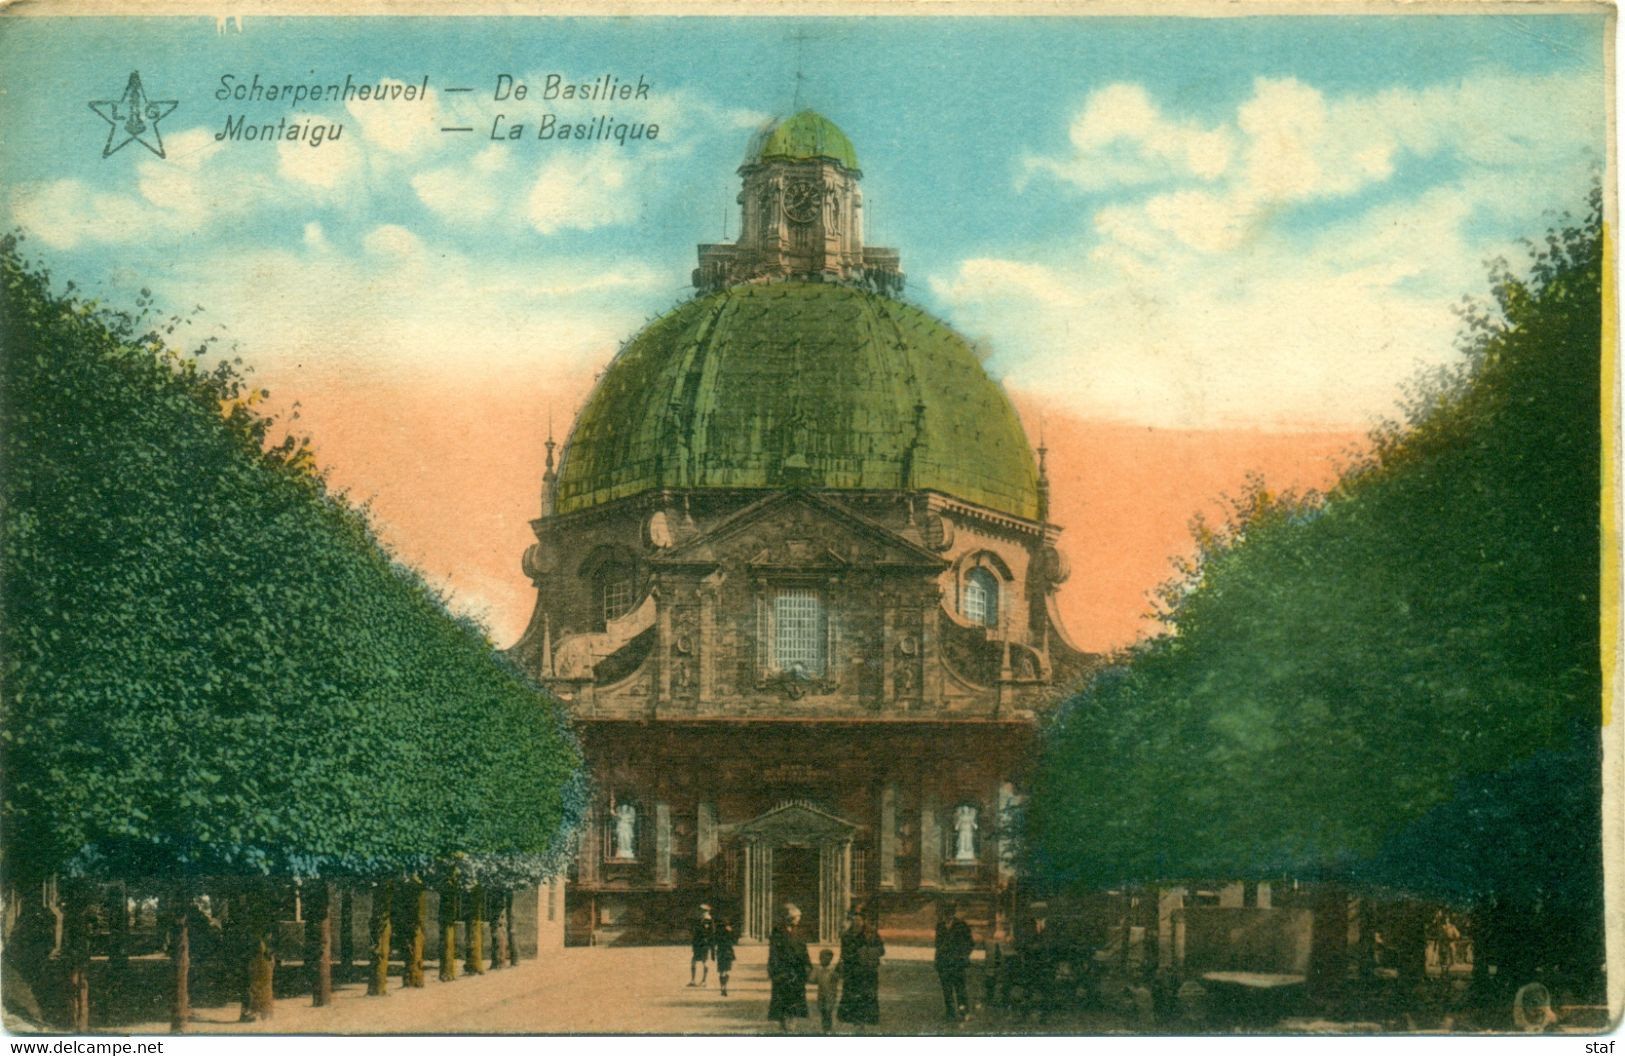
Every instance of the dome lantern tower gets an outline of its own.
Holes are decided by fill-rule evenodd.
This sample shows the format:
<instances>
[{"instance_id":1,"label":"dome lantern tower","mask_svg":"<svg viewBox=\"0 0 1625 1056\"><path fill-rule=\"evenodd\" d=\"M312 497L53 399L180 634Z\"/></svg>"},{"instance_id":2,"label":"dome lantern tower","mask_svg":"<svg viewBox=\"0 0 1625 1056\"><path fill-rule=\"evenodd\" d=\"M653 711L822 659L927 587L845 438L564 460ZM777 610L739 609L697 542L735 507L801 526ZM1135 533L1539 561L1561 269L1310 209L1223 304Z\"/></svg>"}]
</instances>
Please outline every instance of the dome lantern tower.
<instances>
[{"instance_id":1,"label":"dome lantern tower","mask_svg":"<svg viewBox=\"0 0 1625 1056\"><path fill-rule=\"evenodd\" d=\"M738 171L742 181L740 235L735 243L701 244L692 283L704 292L746 281L785 278L861 283L890 294L900 290L902 275L896 250L863 246L863 200L858 185L862 175L851 142L838 127L815 111L805 110L785 119L772 121L757 132Z\"/></svg>"}]
</instances>

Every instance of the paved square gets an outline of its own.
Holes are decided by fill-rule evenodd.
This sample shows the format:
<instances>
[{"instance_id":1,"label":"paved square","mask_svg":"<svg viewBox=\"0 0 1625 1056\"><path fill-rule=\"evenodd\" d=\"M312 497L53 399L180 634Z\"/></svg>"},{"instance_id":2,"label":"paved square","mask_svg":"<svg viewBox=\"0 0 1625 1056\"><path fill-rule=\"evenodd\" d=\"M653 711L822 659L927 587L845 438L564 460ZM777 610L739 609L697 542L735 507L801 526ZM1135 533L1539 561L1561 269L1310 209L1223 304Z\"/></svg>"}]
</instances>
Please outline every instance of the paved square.
<instances>
[{"instance_id":1,"label":"paved square","mask_svg":"<svg viewBox=\"0 0 1625 1056\"><path fill-rule=\"evenodd\" d=\"M766 1019L769 992L765 946L740 946L728 996L723 998L714 975L706 987L687 987L689 952L685 946L553 949L537 960L447 984L436 981L432 965L422 990L402 990L395 976L389 996L369 998L360 982L338 988L332 1007L311 1008L308 993L278 999L275 1017L267 1022L239 1024L236 1005L195 1008L192 1033L628 1033L777 1034L777 1026ZM980 1012L966 1027L954 1028L944 1022L941 994L927 948L902 948L892 951L881 966L881 1032L909 1034L967 1030L1033 1031L1037 1024L1007 1022ZM1105 1022L1056 1024L1046 1029L1097 1031L1119 1025ZM819 1031L815 997L810 994L813 1018L793 1023L798 1033ZM166 1033L168 1023L154 1021L124 1028L133 1033ZM980 1002L979 979L972 982L973 1000ZM851 1033L851 1027L837 1023L838 1033Z\"/></svg>"}]
</instances>

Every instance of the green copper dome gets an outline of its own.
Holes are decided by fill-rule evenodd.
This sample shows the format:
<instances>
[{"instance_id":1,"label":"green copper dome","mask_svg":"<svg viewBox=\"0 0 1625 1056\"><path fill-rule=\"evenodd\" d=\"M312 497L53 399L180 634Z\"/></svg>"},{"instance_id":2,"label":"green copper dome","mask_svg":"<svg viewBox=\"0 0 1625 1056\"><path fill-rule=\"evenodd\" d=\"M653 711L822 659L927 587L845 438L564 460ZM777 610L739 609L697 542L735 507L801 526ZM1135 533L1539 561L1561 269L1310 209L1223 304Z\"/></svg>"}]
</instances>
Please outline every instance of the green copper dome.
<instances>
[{"instance_id":1,"label":"green copper dome","mask_svg":"<svg viewBox=\"0 0 1625 1056\"><path fill-rule=\"evenodd\" d=\"M738 285L686 303L652 323L623 348L590 395L565 448L555 491L555 511L563 515L657 488L772 488L793 485L841 489L929 489L1022 518L1037 519L1037 473L1026 435L1004 390L986 375L968 343L948 326L915 307L849 286L807 282Z\"/></svg>"},{"instance_id":2,"label":"green copper dome","mask_svg":"<svg viewBox=\"0 0 1625 1056\"><path fill-rule=\"evenodd\" d=\"M855 150L849 139L833 122L813 110L804 110L786 119L772 121L752 136L745 160L746 166L773 159L795 161L826 158L837 162L847 169L855 171L859 168Z\"/></svg>"}]
</instances>

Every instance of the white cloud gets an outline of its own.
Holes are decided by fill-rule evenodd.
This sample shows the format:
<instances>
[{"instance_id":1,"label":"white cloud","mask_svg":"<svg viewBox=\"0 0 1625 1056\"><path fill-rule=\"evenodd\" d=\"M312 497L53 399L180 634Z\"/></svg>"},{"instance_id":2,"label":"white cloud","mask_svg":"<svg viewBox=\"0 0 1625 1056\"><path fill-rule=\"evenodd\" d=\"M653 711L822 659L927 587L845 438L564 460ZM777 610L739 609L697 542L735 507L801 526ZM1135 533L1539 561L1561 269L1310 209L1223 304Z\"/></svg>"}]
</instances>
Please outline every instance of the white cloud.
<instances>
[{"instance_id":1,"label":"white cloud","mask_svg":"<svg viewBox=\"0 0 1625 1056\"><path fill-rule=\"evenodd\" d=\"M543 236L571 230L589 230L628 223L640 215L645 196L660 185L670 166L691 154L697 144L715 135L731 136L760 124L766 116L753 110L719 106L690 90L659 92L648 99L616 101L614 123L658 129L659 137L591 145L585 141L558 141L537 145L535 125L526 123L524 140L490 144L476 153L417 170L408 181L419 202L445 222L461 225L521 222ZM600 116L603 107L590 101L555 101L549 104L561 124L589 122ZM475 104L458 96L456 123L488 130L500 104ZM545 73L518 77L534 91L545 82ZM586 83L592 76L566 76L567 83Z\"/></svg>"},{"instance_id":2,"label":"white cloud","mask_svg":"<svg viewBox=\"0 0 1625 1056\"><path fill-rule=\"evenodd\" d=\"M460 252L424 233L398 224L378 224L348 239L311 220L290 246L187 256L151 281L161 299L208 305L210 317L228 320L252 361L272 369L303 361L381 369L580 370L586 364L599 365L643 315L650 295L666 277L640 263L541 256L522 263Z\"/></svg>"},{"instance_id":3,"label":"white cloud","mask_svg":"<svg viewBox=\"0 0 1625 1056\"><path fill-rule=\"evenodd\" d=\"M143 226L146 217L158 214L128 196L97 193L79 180L65 179L48 183L23 185L13 189L9 202L12 219L27 233L56 249L72 249L83 243L130 241Z\"/></svg>"},{"instance_id":4,"label":"white cloud","mask_svg":"<svg viewBox=\"0 0 1625 1056\"><path fill-rule=\"evenodd\" d=\"M106 191L74 178L18 185L9 196L11 221L54 248L71 249L83 244L125 244L187 236L222 218L237 217L262 206L273 194L265 179L232 165L211 131L194 127L165 136L166 158L149 157L135 161L135 190Z\"/></svg>"},{"instance_id":5,"label":"white cloud","mask_svg":"<svg viewBox=\"0 0 1625 1056\"><path fill-rule=\"evenodd\" d=\"M409 157L420 156L439 144L442 110L440 94L431 87L421 99L408 102L399 99L369 100L352 99L346 103L346 109L355 122L362 140L368 145L388 154ZM384 77L380 84L404 86L404 82Z\"/></svg>"},{"instance_id":6,"label":"white cloud","mask_svg":"<svg viewBox=\"0 0 1625 1056\"><path fill-rule=\"evenodd\" d=\"M410 184L421 203L442 218L476 222L488 220L497 215L503 207L510 183L517 179L509 174L514 167L511 160L513 147L494 143L479 152L468 162L451 164L424 171L411 178Z\"/></svg>"},{"instance_id":7,"label":"white cloud","mask_svg":"<svg viewBox=\"0 0 1625 1056\"><path fill-rule=\"evenodd\" d=\"M351 184L363 171L364 156L355 139L341 135L338 139L328 138L313 146L309 140L279 140L276 145L279 172L286 180L328 192L348 192ZM325 128L335 124L324 117L307 113L298 113L289 117L290 126L297 122L313 122Z\"/></svg>"},{"instance_id":8,"label":"white cloud","mask_svg":"<svg viewBox=\"0 0 1625 1056\"><path fill-rule=\"evenodd\" d=\"M1235 150L1235 134L1226 128L1204 128L1194 122L1171 121L1161 112L1141 85L1116 82L1093 93L1070 127L1069 138L1077 154L1067 159L1026 158L1024 164L1029 172L1044 172L1087 190L1159 182L1177 176L1193 176L1207 181L1217 178L1228 168Z\"/></svg>"},{"instance_id":9,"label":"white cloud","mask_svg":"<svg viewBox=\"0 0 1625 1056\"><path fill-rule=\"evenodd\" d=\"M587 230L628 221L638 214L636 194L630 186L633 167L629 161L609 147L602 147L590 152L556 155L542 165L526 199L525 218L543 236L567 229Z\"/></svg>"},{"instance_id":10,"label":"white cloud","mask_svg":"<svg viewBox=\"0 0 1625 1056\"><path fill-rule=\"evenodd\" d=\"M1091 96L1071 126L1074 155L1030 162L1018 186L1039 171L1100 198L1082 219L1087 237L1004 259L974 258L929 281L933 290L972 331L1001 334L996 361L1012 384L1060 396L1082 414L1169 426L1362 426L1392 410L1400 386L1421 367L1451 360L1457 321L1450 307L1462 294L1483 289L1485 258L1517 252L1509 232L1536 235L1548 225L1547 211L1580 207L1602 153L1602 99L1594 76L1482 76L1439 87L1333 98L1298 80L1260 78L1228 122L1209 128L1168 115L1136 86L1114 85ZM1193 165L1191 144L1226 138L1233 151L1223 164ZM1337 219L1307 223L1305 205L1341 201Z\"/></svg>"},{"instance_id":11,"label":"white cloud","mask_svg":"<svg viewBox=\"0 0 1625 1056\"><path fill-rule=\"evenodd\" d=\"M1389 179L1405 155L1424 159L1446 153L1472 165L1518 166L1568 159L1579 145L1598 145L1603 97L1595 76L1478 74L1458 82L1421 89L1390 89L1365 95L1329 99L1321 91L1294 78L1258 78L1231 120L1212 127L1168 117L1140 85L1118 83L1099 89L1089 97L1070 127L1072 155L1024 158L1023 185L1037 172L1087 191L1181 180L1222 181L1237 197L1251 203L1290 202L1347 195Z\"/></svg>"},{"instance_id":12,"label":"white cloud","mask_svg":"<svg viewBox=\"0 0 1625 1056\"><path fill-rule=\"evenodd\" d=\"M399 225L386 224L377 226L367 233L363 240L363 246L366 252L375 256L390 257L405 260L419 256L423 249L421 240L411 231Z\"/></svg>"}]
</instances>

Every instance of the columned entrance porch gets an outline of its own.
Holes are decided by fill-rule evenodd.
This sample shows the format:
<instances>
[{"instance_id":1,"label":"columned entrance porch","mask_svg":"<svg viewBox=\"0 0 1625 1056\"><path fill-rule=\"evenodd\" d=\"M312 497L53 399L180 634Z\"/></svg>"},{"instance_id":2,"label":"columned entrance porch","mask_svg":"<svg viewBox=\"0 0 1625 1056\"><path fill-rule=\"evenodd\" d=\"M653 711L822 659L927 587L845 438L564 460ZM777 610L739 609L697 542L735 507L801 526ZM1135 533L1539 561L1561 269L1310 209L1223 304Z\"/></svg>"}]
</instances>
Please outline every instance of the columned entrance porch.
<instances>
[{"instance_id":1,"label":"columned entrance porch","mask_svg":"<svg viewBox=\"0 0 1625 1056\"><path fill-rule=\"evenodd\" d=\"M807 933L821 943L835 943L851 901L851 844L856 825L805 801L797 800L784 803L739 826L735 833L742 846L743 870L742 882L743 930L746 939L765 940L771 931L778 909L785 901L794 902L801 909Z\"/></svg>"}]
</instances>

